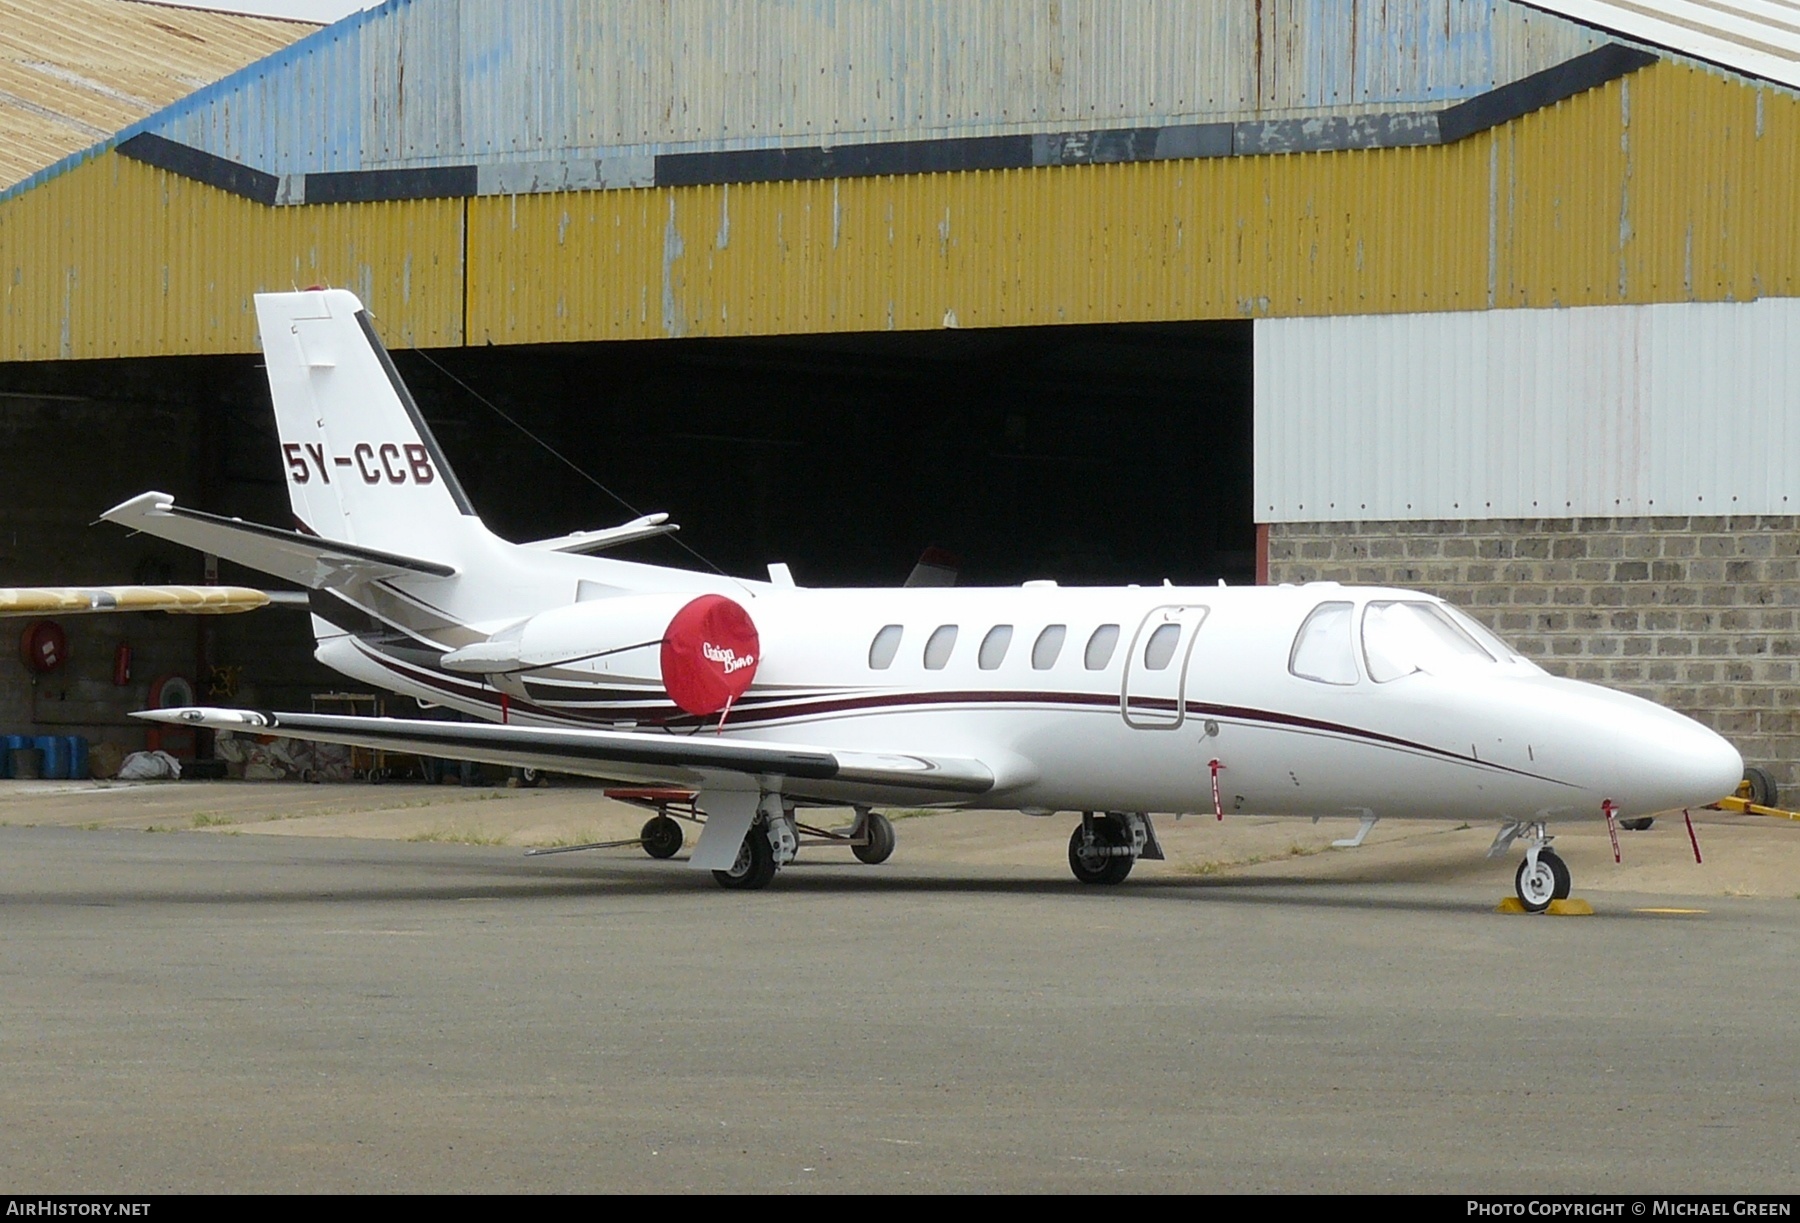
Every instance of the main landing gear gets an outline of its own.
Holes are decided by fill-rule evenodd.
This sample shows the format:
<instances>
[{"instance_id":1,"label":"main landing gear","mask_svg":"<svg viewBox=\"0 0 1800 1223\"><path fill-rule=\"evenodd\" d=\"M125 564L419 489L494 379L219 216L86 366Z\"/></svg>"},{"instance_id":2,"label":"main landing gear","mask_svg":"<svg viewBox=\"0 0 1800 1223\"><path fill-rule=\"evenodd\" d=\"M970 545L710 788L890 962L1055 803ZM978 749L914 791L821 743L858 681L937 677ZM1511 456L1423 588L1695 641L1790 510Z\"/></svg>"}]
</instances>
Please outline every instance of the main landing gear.
<instances>
[{"instance_id":1,"label":"main landing gear","mask_svg":"<svg viewBox=\"0 0 1800 1223\"><path fill-rule=\"evenodd\" d=\"M712 872L721 886L750 891L767 886L782 867L793 860L801 846L844 846L860 861L872 865L887 861L896 847L895 829L889 818L864 806L856 806L854 822L847 828L823 829L797 821L795 804L776 795L765 795L766 809L758 813L731 868ZM703 826L708 822L697 791L666 788L613 788L605 791L606 797L653 810L636 838L526 850L528 857L638 845L651 858L665 860L675 857L687 844L682 822Z\"/></svg>"},{"instance_id":2,"label":"main landing gear","mask_svg":"<svg viewBox=\"0 0 1800 1223\"><path fill-rule=\"evenodd\" d=\"M1502 829L1488 852L1489 857L1497 856L1508 848L1515 839L1525 837L1527 844L1526 854L1515 875L1515 895L1527 912L1540 913L1547 910L1552 901L1567 899L1571 893L1572 882L1569 867L1549 846L1551 840L1542 821L1511 824Z\"/></svg>"},{"instance_id":3,"label":"main landing gear","mask_svg":"<svg viewBox=\"0 0 1800 1223\"><path fill-rule=\"evenodd\" d=\"M712 872L720 886L734 890L759 890L772 882L781 865L792 860L799 846L790 816L771 819L759 816L747 832L732 868Z\"/></svg>"},{"instance_id":4,"label":"main landing gear","mask_svg":"<svg viewBox=\"0 0 1800 1223\"><path fill-rule=\"evenodd\" d=\"M1164 856L1147 813L1125 812L1085 812L1070 839L1068 855L1071 871L1079 882L1088 884L1117 885L1125 880L1139 857L1161 860Z\"/></svg>"},{"instance_id":5,"label":"main landing gear","mask_svg":"<svg viewBox=\"0 0 1800 1223\"><path fill-rule=\"evenodd\" d=\"M859 862L874 865L886 861L894 851L897 839L889 818L866 807L856 807L856 820L849 830L822 830L798 823L790 805L780 815L760 814L747 832L734 865L729 870L714 870L714 877L721 886L737 890L757 890L770 884L781 867L794 860L801 845L848 845ZM807 840L801 841L801 833L809 834Z\"/></svg>"}]
</instances>

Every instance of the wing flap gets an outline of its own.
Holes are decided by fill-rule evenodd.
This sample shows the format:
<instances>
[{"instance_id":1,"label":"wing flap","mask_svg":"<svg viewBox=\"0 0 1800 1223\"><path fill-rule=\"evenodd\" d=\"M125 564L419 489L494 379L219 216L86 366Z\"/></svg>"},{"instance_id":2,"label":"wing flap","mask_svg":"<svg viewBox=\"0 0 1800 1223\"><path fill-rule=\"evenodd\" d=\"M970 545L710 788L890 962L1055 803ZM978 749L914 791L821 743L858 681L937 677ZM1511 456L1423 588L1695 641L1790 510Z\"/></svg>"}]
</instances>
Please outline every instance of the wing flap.
<instances>
[{"instance_id":1,"label":"wing flap","mask_svg":"<svg viewBox=\"0 0 1800 1223\"><path fill-rule=\"evenodd\" d=\"M454 576L457 571L450 565L178 507L167 493L146 492L106 511L100 516L107 521L222 557L317 590L343 580L376 580L407 575Z\"/></svg>"},{"instance_id":2,"label":"wing flap","mask_svg":"<svg viewBox=\"0 0 1800 1223\"><path fill-rule=\"evenodd\" d=\"M977 760L902 753L852 752L801 745L724 739L718 736L345 716L206 708L143 711L133 716L155 721L296 738L507 765L535 767L624 782L702 789L720 778L780 778L783 794L827 801L942 801L987 793L995 784L994 772Z\"/></svg>"}]
</instances>

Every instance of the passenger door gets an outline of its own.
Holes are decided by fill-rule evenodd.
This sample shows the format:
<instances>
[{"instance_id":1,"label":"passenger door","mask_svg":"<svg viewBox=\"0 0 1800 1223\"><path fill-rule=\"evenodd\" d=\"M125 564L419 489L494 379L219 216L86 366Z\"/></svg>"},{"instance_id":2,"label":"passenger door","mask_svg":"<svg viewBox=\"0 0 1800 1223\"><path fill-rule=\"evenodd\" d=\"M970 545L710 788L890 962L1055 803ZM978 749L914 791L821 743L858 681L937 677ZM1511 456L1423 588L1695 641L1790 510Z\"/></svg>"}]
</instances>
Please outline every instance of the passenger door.
<instances>
[{"instance_id":1,"label":"passenger door","mask_svg":"<svg viewBox=\"0 0 1800 1223\"><path fill-rule=\"evenodd\" d=\"M1190 657L1197 634L1209 611L1205 606L1171 605L1153 609L1137 628L1126 657L1120 710L1127 724L1137 729L1175 729L1185 718L1185 688Z\"/></svg>"}]
</instances>

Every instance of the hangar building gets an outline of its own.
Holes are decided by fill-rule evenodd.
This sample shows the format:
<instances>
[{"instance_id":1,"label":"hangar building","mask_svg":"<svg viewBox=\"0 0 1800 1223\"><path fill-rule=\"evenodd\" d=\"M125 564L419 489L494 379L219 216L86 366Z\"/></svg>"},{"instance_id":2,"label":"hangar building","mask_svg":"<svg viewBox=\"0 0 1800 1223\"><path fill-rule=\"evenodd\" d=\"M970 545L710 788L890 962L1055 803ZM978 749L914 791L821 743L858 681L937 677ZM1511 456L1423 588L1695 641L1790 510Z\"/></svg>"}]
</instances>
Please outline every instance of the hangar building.
<instances>
[{"instance_id":1,"label":"hangar building","mask_svg":"<svg viewBox=\"0 0 1800 1223\"><path fill-rule=\"evenodd\" d=\"M871 0L722 6L700 0L391 0L267 55L0 192L0 381L19 475L0 509L0 581L198 576L198 564L84 527L111 499L158 486L203 509L280 522L287 512L255 355L253 293L328 282L361 295L488 523L520 539L604 524L632 507L673 511L687 546L732 571L788 560L803 583L897 582L927 543L961 554L965 581L1384 581L1435 590L1467 606L1552 669L1640 692L1699 716L1790 782L1800 740L1794 615L1800 606L1800 356L1800 26L1770 4L1575 0L995 0ZM272 612L220 625L195 653L239 698L280 705L307 692L305 628Z\"/></svg>"}]
</instances>

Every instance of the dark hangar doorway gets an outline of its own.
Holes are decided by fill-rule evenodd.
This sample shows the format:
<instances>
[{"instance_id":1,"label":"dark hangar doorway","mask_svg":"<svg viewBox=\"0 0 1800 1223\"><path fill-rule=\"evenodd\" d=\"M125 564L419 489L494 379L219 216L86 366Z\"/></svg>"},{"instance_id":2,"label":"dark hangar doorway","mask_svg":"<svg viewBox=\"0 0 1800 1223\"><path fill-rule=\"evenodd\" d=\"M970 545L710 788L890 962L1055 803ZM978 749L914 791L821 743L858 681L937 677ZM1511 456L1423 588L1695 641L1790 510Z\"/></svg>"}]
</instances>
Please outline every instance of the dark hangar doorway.
<instances>
[{"instance_id":1,"label":"dark hangar doorway","mask_svg":"<svg viewBox=\"0 0 1800 1223\"><path fill-rule=\"evenodd\" d=\"M520 541L621 522L630 513L472 396L475 391L637 508L670 512L686 544L726 572L761 577L769 561L787 561L801 585L898 585L926 546L941 546L961 559L960 584L1006 584L1046 577L1068 584L1251 582L1255 576L1251 486L1251 323L1231 321L738 339L708 339L398 352L395 360L489 527ZM695 558L670 542L636 545L619 555L691 567Z\"/></svg>"}]
</instances>

